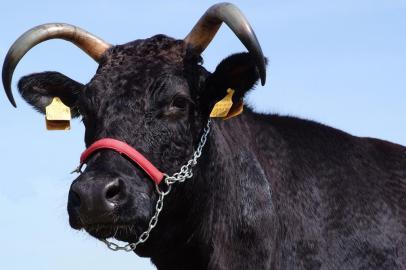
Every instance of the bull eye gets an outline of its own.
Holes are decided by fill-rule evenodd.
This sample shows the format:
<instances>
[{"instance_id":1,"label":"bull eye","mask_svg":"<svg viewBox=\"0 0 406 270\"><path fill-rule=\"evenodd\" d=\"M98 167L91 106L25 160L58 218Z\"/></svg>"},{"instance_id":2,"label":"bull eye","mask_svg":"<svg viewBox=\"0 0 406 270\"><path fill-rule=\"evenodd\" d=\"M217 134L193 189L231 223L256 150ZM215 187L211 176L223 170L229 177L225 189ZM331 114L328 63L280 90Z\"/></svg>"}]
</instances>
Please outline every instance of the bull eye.
<instances>
[{"instance_id":1,"label":"bull eye","mask_svg":"<svg viewBox=\"0 0 406 270\"><path fill-rule=\"evenodd\" d=\"M185 111L187 108L189 103L189 99L187 97L181 96L175 96L171 103L170 108L170 110L176 109L175 110Z\"/></svg>"}]
</instances>

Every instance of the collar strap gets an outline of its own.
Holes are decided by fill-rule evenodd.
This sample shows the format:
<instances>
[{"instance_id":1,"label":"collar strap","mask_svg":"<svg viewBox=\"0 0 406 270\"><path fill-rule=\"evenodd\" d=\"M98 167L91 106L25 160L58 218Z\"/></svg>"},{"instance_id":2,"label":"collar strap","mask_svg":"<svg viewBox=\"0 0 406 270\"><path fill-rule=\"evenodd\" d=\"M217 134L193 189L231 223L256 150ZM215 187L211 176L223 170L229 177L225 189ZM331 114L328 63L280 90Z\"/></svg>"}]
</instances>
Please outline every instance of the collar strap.
<instances>
[{"instance_id":1,"label":"collar strap","mask_svg":"<svg viewBox=\"0 0 406 270\"><path fill-rule=\"evenodd\" d=\"M110 138L105 138L98 140L88 147L82 154L80 158L80 167L87 162L87 161L92 154L100 150L107 149L115 151L122 155L126 156L135 163L148 174L151 179L158 185L162 180L164 178L164 174L157 169L153 164L140 153L135 149L126 143L125 142Z\"/></svg>"}]
</instances>

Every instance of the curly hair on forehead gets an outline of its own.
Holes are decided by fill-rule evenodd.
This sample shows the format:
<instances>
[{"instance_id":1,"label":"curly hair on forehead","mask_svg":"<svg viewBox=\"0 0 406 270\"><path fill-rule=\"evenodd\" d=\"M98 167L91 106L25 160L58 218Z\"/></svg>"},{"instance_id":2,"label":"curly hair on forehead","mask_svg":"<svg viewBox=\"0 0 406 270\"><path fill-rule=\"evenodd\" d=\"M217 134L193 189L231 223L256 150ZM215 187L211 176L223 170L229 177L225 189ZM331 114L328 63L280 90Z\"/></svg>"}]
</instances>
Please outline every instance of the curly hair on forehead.
<instances>
[{"instance_id":1,"label":"curly hair on forehead","mask_svg":"<svg viewBox=\"0 0 406 270\"><path fill-rule=\"evenodd\" d=\"M159 63L159 65L188 65L186 66L202 64L202 56L182 40L178 40L161 34L160 35L156 35L150 38L137 40L121 45L114 46L107 51L101 63L104 64L108 64L109 67L113 67L117 65L121 65L125 62L129 62L140 65L153 64Z\"/></svg>"}]
</instances>

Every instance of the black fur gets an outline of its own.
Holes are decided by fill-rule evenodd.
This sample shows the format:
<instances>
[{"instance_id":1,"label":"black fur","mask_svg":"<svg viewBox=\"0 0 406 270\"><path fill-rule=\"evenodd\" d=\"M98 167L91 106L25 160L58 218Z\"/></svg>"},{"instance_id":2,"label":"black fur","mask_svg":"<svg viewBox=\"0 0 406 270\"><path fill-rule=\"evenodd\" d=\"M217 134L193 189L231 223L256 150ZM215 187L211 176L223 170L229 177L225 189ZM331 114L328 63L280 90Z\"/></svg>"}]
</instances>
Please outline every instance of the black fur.
<instances>
[{"instance_id":1,"label":"black fur","mask_svg":"<svg viewBox=\"0 0 406 270\"><path fill-rule=\"evenodd\" d=\"M236 102L240 101L248 91L252 89L258 80L258 74L254 59L250 55L249 53L238 53L230 56L224 59L217 67L214 73L207 78L206 83L205 96L208 104L212 104L225 96L229 87L235 90L235 94L233 96L233 101Z\"/></svg>"},{"instance_id":2,"label":"black fur","mask_svg":"<svg viewBox=\"0 0 406 270\"><path fill-rule=\"evenodd\" d=\"M185 183L174 186L172 193L166 198L164 210L149 240L137 248L136 253L150 258L159 270L172 269L401 269L406 269L406 147L375 139L355 137L338 130L317 123L296 118L255 113L247 107L242 115L226 121L215 120L204 152L194 172L194 177ZM213 103L223 97L228 87L235 87L237 99L242 98L259 78L253 62L248 54L235 55L223 61L212 75L200 65L201 60L180 41L160 35L151 38L113 47L107 52L93 79L68 103L77 107L82 115L86 129L85 140L87 145L100 138L111 137L126 141L141 152L160 169L169 174L176 172L193 154ZM110 222L103 224L81 220L74 208L75 197L71 191L68 206L72 228L84 228L94 236L100 238L112 236L125 241L135 241L150 219L157 197L151 182L142 171L115 152L103 151L93 156L84 173L73 182L88 186L116 177L124 180L126 200L109 214ZM61 95L79 87L60 75L45 73L23 78L19 85L25 99L43 112L43 95L50 96L49 91L37 91L36 85L52 85L38 88L58 89L50 95ZM55 85L54 78L64 78L65 83Z\"/></svg>"}]
</instances>

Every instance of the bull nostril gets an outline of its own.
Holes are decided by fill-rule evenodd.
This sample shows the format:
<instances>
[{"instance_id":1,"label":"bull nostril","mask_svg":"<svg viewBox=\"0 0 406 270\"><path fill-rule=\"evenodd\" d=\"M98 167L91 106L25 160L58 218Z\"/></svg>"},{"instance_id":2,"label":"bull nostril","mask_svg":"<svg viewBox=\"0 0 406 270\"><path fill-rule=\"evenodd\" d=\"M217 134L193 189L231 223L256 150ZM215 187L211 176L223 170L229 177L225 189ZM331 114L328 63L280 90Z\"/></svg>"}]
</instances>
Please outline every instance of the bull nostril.
<instances>
[{"instance_id":1,"label":"bull nostril","mask_svg":"<svg viewBox=\"0 0 406 270\"><path fill-rule=\"evenodd\" d=\"M111 200L118 196L120 189L119 191L119 186L113 186L109 188L106 193L106 198L109 200Z\"/></svg>"},{"instance_id":2,"label":"bull nostril","mask_svg":"<svg viewBox=\"0 0 406 270\"><path fill-rule=\"evenodd\" d=\"M107 185L106 184L105 193L105 198L109 201L115 203L116 203L119 201L123 191L123 184L121 180L117 179L114 180Z\"/></svg>"},{"instance_id":3,"label":"bull nostril","mask_svg":"<svg viewBox=\"0 0 406 270\"><path fill-rule=\"evenodd\" d=\"M75 192L71 190L69 193L68 200L68 201L72 207L76 208L80 208L81 204L81 200L79 195Z\"/></svg>"}]
</instances>

